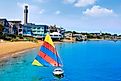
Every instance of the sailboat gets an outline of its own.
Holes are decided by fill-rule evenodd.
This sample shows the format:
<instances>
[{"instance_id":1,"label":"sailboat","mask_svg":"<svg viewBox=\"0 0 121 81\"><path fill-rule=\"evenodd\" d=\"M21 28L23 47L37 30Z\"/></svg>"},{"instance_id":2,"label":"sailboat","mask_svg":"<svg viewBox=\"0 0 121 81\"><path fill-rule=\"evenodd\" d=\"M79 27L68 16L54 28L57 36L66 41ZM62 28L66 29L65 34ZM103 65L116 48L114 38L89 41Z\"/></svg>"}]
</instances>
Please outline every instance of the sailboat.
<instances>
[{"instance_id":1,"label":"sailboat","mask_svg":"<svg viewBox=\"0 0 121 81\"><path fill-rule=\"evenodd\" d=\"M62 77L64 73L63 69L60 67L64 66L62 64L62 62L59 55L56 50L55 46L52 40L50 35L48 33L45 37L45 39L43 43L40 48L38 55L37 55L32 63L32 65L39 66L44 66L42 67L46 66L44 67L52 66L56 68L54 70L53 73L54 76L58 76Z\"/></svg>"}]
</instances>

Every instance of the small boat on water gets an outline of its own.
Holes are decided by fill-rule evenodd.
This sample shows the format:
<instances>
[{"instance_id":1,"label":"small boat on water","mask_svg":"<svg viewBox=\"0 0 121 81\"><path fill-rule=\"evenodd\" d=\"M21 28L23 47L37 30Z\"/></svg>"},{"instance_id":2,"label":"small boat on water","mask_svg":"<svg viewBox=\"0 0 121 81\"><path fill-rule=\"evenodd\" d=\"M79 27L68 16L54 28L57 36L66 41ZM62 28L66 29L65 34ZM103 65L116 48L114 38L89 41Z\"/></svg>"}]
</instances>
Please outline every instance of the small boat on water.
<instances>
[{"instance_id":1,"label":"small boat on water","mask_svg":"<svg viewBox=\"0 0 121 81\"><path fill-rule=\"evenodd\" d=\"M63 72L62 68L57 67L59 68L55 68L53 72L53 75L59 78L60 78L64 77L64 70Z\"/></svg>"},{"instance_id":2,"label":"small boat on water","mask_svg":"<svg viewBox=\"0 0 121 81\"><path fill-rule=\"evenodd\" d=\"M41 66L45 66L46 67L51 66L55 67L54 72L53 70L53 75L58 77L61 78L63 77L64 73L63 69L60 67L64 66L62 64L62 62L59 55L56 50L55 46L49 34L47 34L43 43L40 48L40 50L38 54L35 58L32 64L32 65Z\"/></svg>"}]
</instances>

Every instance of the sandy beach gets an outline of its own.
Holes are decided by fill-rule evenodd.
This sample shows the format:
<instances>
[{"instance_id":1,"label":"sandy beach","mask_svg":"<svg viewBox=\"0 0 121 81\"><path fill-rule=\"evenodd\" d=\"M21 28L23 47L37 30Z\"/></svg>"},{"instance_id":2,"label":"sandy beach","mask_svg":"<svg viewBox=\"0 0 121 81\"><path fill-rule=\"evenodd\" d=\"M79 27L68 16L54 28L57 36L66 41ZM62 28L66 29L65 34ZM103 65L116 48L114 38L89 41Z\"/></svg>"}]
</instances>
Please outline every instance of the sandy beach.
<instances>
[{"instance_id":1,"label":"sandy beach","mask_svg":"<svg viewBox=\"0 0 121 81\"><path fill-rule=\"evenodd\" d=\"M21 52L26 50L29 49L41 46L42 42L38 43L28 42L3 42L1 43L0 44L0 60L1 60L6 57L10 57L16 53L21 53Z\"/></svg>"},{"instance_id":2,"label":"sandy beach","mask_svg":"<svg viewBox=\"0 0 121 81\"><path fill-rule=\"evenodd\" d=\"M27 50L34 48L39 47L42 45L43 41L39 41L39 43L30 42L26 42L25 40L25 42L23 41L19 42L0 42L0 61L5 59L9 57L13 57L14 56L22 53L26 51ZM55 41L54 44L62 43L64 42ZM67 40L69 41L63 41L66 42L73 42L71 41Z\"/></svg>"}]
</instances>

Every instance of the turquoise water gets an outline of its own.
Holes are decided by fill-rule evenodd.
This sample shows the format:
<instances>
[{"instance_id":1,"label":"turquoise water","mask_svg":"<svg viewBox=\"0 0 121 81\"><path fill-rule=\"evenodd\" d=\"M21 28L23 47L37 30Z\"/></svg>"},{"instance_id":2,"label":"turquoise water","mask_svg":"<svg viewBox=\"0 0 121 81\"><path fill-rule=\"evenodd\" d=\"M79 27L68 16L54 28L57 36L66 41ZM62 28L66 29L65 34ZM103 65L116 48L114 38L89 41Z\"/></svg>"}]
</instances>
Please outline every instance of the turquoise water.
<instances>
[{"instance_id":1,"label":"turquoise water","mask_svg":"<svg viewBox=\"0 0 121 81\"><path fill-rule=\"evenodd\" d=\"M62 58L62 59L64 66L63 68L65 72L64 77L65 78L59 79L57 78L52 75L53 68L52 67L46 68L48 67L40 67L32 66L31 64L34 58L38 52L39 50L39 48L33 49L29 51L24 53L17 57L10 58L4 62L1 62L0 65L0 81L121 81L121 41L114 42L112 41L88 41L86 42L67 43L65 43L56 45L58 52Z\"/></svg>"}]
</instances>

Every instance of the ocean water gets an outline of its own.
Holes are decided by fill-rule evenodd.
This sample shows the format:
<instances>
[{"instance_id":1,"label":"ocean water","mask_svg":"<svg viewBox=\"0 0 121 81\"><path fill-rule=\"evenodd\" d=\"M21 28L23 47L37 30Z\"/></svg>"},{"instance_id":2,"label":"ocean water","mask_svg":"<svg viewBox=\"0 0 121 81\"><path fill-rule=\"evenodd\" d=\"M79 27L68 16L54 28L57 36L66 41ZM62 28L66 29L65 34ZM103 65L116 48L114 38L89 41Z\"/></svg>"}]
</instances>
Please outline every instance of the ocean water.
<instances>
[{"instance_id":1,"label":"ocean water","mask_svg":"<svg viewBox=\"0 0 121 81\"><path fill-rule=\"evenodd\" d=\"M121 41L113 42L115 41L88 41L84 42L67 43L57 44L56 47L60 55L63 62L63 68L65 72L64 75L64 77L60 79L57 78L52 75L53 67L40 67L32 66L31 64L37 54L39 50L39 48L33 49L29 51L25 52L25 53L15 57L9 58L3 62L0 62L0 81L121 81Z\"/></svg>"}]
</instances>

